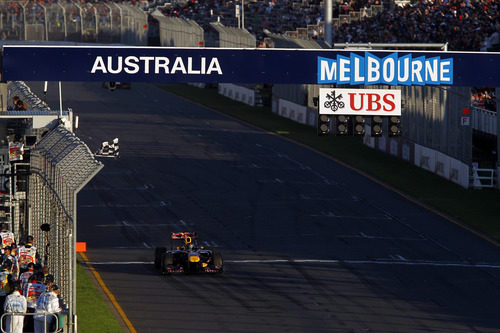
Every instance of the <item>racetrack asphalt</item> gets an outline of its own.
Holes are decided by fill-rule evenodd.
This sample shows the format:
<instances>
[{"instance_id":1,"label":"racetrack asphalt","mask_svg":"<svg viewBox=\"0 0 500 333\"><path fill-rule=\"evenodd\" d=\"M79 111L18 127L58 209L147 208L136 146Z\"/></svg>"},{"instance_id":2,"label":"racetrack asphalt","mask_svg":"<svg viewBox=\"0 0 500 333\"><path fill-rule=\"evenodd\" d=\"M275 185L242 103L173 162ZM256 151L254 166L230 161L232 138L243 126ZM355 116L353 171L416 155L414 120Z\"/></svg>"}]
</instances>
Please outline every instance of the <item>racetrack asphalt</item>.
<instances>
[{"instance_id":1,"label":"racetrack asphalt","mask_svg":"<svg viewBox=\"0 0 500 333\"><path fill-rule=\"evenodd\" d=\"M115 297L137 332L371 332L500 332L500 249L482 238L318 153L169 94L151 84L133 83L132 89L110 92L98 83L63 83L63 106L72 108L80 118L76 134L94 150L103 142L119 136L121 158L101 160L106 166L78 195L78 241L87 241L87 257ZM205 244L221 251L225 260L225 272L221 275L189 275L161 276L152 266L154 247L168 245L170 231L197 231ZM51 84L47 98L53 110L59 106L56 86ZM43 83L32 83L32 89L39 93Z\"/></svg>"}]
</instances>

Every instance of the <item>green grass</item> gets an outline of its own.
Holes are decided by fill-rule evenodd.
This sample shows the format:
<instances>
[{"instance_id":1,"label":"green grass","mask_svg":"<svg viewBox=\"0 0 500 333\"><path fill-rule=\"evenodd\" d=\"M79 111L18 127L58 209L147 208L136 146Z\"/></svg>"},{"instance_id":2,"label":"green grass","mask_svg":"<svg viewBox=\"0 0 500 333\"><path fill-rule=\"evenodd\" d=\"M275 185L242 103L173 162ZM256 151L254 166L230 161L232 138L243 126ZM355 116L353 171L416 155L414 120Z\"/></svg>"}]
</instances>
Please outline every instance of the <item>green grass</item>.
<instances>
[{"instance_id":1,"label":"green grass","mask_svg":"<svg viewBox=\"0 0 500 333\"><path fill-rule=\"evenodd\" d=\"M111 311L109 306L104 300L102 293L97 288L93 281L83 267L79 263L77 266L77 306L78 328L78 332L83 333L91 333L98 332L107 333L124 332Z\"/></svg>"},{"instance_id":2,"label":"green grass","mask_svg":"<svg viewBox=\"0 0 500 333\"><path fill-rule=\"evenodd\" d=\"M500 241L500 190L468 190L445 179L390 155L365 146L359 137L338 137L334 136L320 137L316 136L316 129L273 114L269 107L252 107L232 100L218 94L216 89L203 89L181 84L166 84L160 86L165 90L266 130L289 138L318 150L366 173L395 188L417 200L442 212L463 224L488 236L496 241Z\"/></svg>"}]
</instances>

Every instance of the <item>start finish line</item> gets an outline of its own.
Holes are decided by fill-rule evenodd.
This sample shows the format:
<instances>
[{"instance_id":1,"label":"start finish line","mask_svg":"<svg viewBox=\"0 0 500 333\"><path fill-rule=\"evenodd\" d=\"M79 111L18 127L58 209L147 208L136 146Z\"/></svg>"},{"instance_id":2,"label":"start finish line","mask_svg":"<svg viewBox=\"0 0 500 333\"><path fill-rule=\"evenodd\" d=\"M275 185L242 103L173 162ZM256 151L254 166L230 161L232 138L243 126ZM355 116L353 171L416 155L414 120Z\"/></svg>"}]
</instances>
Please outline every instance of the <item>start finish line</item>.
<instances>
[{"instance_id":1,"label":"start finish line","mask_svg":"<svg viewBox=\"0 0 500 333\"><path fill-rule=\"evenodd\" d=\"M249 49L203 48L141 47L103 46L71 46L3 45L1 81L112 81L135 82L197 82L313 84L371 85L377 84L396 85L490 86L500 88L500 53L460 52L386 51L354 51L322 49Z\"/></svg>"}]
</instances>

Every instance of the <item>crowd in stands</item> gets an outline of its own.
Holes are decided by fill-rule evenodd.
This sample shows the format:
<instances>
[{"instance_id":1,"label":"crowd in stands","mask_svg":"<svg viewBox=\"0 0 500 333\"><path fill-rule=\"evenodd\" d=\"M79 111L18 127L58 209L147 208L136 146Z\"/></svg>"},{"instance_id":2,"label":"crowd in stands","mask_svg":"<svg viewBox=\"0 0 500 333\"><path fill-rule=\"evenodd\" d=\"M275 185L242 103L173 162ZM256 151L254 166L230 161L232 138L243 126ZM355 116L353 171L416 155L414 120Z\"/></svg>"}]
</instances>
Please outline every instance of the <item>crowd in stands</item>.
<instances>
[{"instance_id":1,"label":"crowd in stands","mask_svg":"<svg viewBox=\"0 0 500 333\"><path fill-rule=\"evenodd\" d=\"M246 1L244 12L244 27L260 41L265 37L264 29L279 34L312 24L315 25L322 21L322 1L318 0L311 0L302 2L277 0L271 1L266 0L262 1ZM220 22L226 26L238 27L238 20L235 15L235 9L236 5L241 5L241 1L225 0L210 0L206 1L196 0L190 0L186 2L167 4L156 7L167 17L177 17L190 19L195 21L206 31L210 29L209 23L216 21Z\"/></svg>"},{"instance_id":2,"label":"crowd in stands","mask_svg":"<svg viewBox=\"0 0 500 333\"><path fill-rule=\"evenodd\" d=\"M378 14L350 24L343 24L335 34L335 42L348 42L352 43L361 42L394 43L443 43L448 42L448 50L456 50L479 51L484 45L486 39L500 28L500 15L498 1L488 0L472 1L455 0L437 1L419 1L414 4L408 4L404 6L396 6L391 10L385 10Z\"/></svg>"},{"instance_id":3,"label":"crowd in stands","mask_svg":"<svg viewBox=\"0 0 500 333\"><path fill-rule=\"evenodd\" d=\"M7 314L2 324L5 332L45 332L54 331L55 317L51 315L44 316L49 313L55 314L61 311L59 304L59 287L55 284L54 277L49 271L48 267L40 264L40 257L34 244L32 236L27 236L25 242L15 243L16 237L7 227L7 223L1 223L0 230L0 315ZM21 315L26 313L33 313L33 315Z\"/></svg>"},{"instance_id":4,"label":"crowd in stands","mask_svg":"<svg viewBox=\"0 0 500 333\"><path fill-rule=\"evenodd\" d=\"M496 99L495 88L481 87L472 88L471 95L471 104L472 106L491 111L496 111Z\"/></svg>"},{"instance_id":5,"label":"crowd in stands","mask_svg":"<svg viewBox=\"0 0 500 333\"><path fill-rule=\"evenodd\" d=\"M353 22L342 24L334 31L334 43L443 43L448 42L448 50L468 50L493 49L500 46L500 6L497 0L421 0L402 6L392 5L377 14ZM245 2L245 27L260 40L264 37L264 29L279 34L312 24L318 24L324 21L323 1L315 0L302 1L284 0L258 0ZM188 0L190 1L169 3L156 1L155 5L164 15L192 19L205 28L216 19L226 26L237 26L237 20L235 16L235 7L241 1L225 0ZM334 2L333 17L368 8L373 5L380 4L380 0L343 0Z\"/></svg>"}]
</instances>

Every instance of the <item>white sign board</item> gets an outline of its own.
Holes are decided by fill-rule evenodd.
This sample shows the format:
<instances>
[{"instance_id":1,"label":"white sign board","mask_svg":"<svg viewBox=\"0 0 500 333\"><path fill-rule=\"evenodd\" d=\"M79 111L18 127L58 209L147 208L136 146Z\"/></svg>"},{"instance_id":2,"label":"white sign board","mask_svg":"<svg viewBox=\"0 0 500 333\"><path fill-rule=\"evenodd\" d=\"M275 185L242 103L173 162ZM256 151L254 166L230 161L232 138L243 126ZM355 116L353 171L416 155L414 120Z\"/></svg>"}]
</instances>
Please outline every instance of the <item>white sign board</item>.
<instances>
[{"instance_id":1,"label":"white sign board","mask_svg":"<svg viewBox=\"0 0 500 333\"><path fill-rule=\"evenodd\" d=\"M471 124L471 117L467 116L462 116L461 119L461 125L464 126L470 126Z\"/></svg>"},{"instance_id":2,"label":"white sign board","mask_svg":"<svg viewBox=\"0 0 500 333\"><path fill-rule=\"evenodd\" d=\"M319 93L319 114L342 115L358 115L401 116L401 91L396 89L392 90L386 89L351 89L329 88L320 88Z\"/></svg>"}]
</instances>

